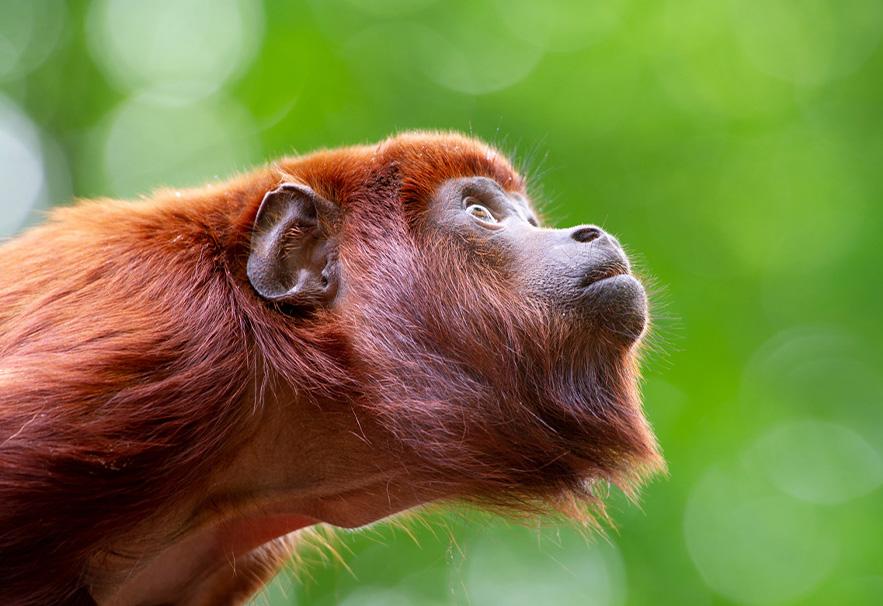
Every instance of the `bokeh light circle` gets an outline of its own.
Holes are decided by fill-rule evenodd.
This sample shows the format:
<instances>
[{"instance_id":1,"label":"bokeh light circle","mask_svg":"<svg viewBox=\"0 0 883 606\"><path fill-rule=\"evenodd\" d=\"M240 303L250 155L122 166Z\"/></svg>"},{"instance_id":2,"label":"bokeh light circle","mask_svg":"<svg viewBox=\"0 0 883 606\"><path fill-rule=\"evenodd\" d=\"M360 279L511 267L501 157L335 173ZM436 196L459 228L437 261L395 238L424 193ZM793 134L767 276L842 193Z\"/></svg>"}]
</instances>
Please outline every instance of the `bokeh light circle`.
<instances>
[{"instance_id":1,"label":"bokeh light circle","mask_svg":"<svg viewBox=\"0 0 883 606\"><path fill-rule=\"evenodd\" d=\"M822 271L838 260L855 245L870 194L863 190L857 168L849 160L849 152L823 131L787 127L764 135L734 140L730 150L720 160L719 181L714 204L701 210L712 214L711 220L723 240L747 269L769 273ZM825 235L818 245L808 245L808 238L815 234Z\"/></svg>"},{"instance_id":2,"label":"bokeh light circle","mask_svg":"<svg viewBox=\"0 0 883 606\"><path fill-rule=\"evenodd\" d=\"M256 160L254 136L255 128L249 115L242 108L230 101L214 100L180 105L159 103L150 95L141 95L128 100L113 113L106 128L103 155L105 185L111 194L124 197L148 193L159 186L195 186L217 176L227 178L231 172L244 169Z\"/></svg>"},{"instance_id":3,"label":"bokeh light circle","mask_svg":"<svg viewBox=\"0 0 883 606\"><path fill-rule=\"evenodd\" d=\"M356 19L349 10L349 0L312 0L311 4L321 27L345 50L345 55L356 71L374 75L379 65L411 85L411 73L448 90L469 95L483 95L503 90L523 80L539 62L543 54L541 49L514 35L501 19L495 5L459 0L431 5L421 16L425 18L417 24L409 19L362 13ZM354 48L364 52L351 52Z\"/></svg>"},{"instance_id":4,"label":"bokeh light circle","mask_svg":"<svg viewBox=\"0 0 883 606\"><path fill-rule=\"evenodd\" d=\"M627 0L611 0L603 2L587 2L580 0L547 0L543 2L537 2L533 0L496 0L496 4L501 17L514 36L545 50L557 52L572 52L598 42L615 30L622 18L627 6Z\"/></svg>"},{"instance_id":5,"label":"bokeh light circle","mask_svg":"<svg viewBox=\"0 0 883 606\"><path fill-rule=\"evenodd\" d=\"M488 534L479 538L467 548L463 578L467 603L480 604L506 604L510 606L533 606L539 604L583 604L587 606L618 606L624 603L626 591L624 568L621 557L614 546L601 540L590 542L577 532L551 529L540 531L514 527L505 533Z\"/></svg>"},{"instance_id":6,"label":"bokeh light circle","mask_svg":"<svg viewBox=\"0 0 883 606\"><path fill-rule=\"evenodd\" d=\"M733 38L731 13L726 2L709 2L705 0L664 0L659 15L659 26L649 30L649 35L658 37L646 42L646 63L655 66L655 74L667 96L683 110L698 116L734 118L740 120L755 116L778 116L793 103L793 94L790 86L759 71L740 54L737 41Z\"/></svg>"},{"instance_id":7,"label":"bokeh light circle","mask_svg":"<svg viewBox=\"0 0 883 606\"><path fill-rule=\"evenodd\" d=\"M0 237L8 236L16 232L22 225L34 208L44 202L46 191L46 175L38 130L14 104L0 96L0 181L3 185L3 191L0 197Z\"/></svg>"},{"instance_id":8,"label":"bokeh light circle","mask_svg":"<svg viewBox=\"0 0 883 606\"><path fill-rule=\"evenodd\" d=\"M402 587L394 587L362 586L349 593L343 600L339 602L339 606L410 606L417 604L428 606L441 606L447 602L428 599L422 595L417 594Z\"/></svg>"},{"instance_id":9,"label":"bokeh light circle","mask_svg":"<svg viewBox=\"0 0 883 606\"><path fill-rule=\"evenodd\" d=\"M718 593L738 603L754 606L764 606L789 602L809 593L826 578L839 557L839 546L827 531L824 517L811 506L785 496L770 495L754 489L752 478L713 467L697 483L690 494L684 517L685 538L690 556L706 583Z\"/></svg>"},{"instance_id":10,"label":"bokeh light circle","mask_svg":"<svg viewBox=\"0 0 883 606\"><path fill-rule=\"evenodd\" d=\"M861 65L878 45L883 31L883 4L878 0L748 0L731 0L734 29L744 55L758 69L773 76L802 85L816 85L849 73Z\"/></svg>"},{"instance_id":11,"label":"bokeh light circle","mask_svg":"<svg viewBox=\"0 0 883 606\"><path fill-rule=\"evenodd\" d=\"M489 36L481 23L468 23L462 30L438 32L437 43L434 47L424 46L421 50L420 64L428 77L439 85L458 92L475 95L486 94L505 89L524 79L538 63L542 53L536 48L512 39L507 32L499 32Z\"/></svg>"},{"instance_id":12,"label":"bokeh light circle","mask_svg":"<svg viewBox=\"0 0 883 606\"><path fill-rule=\"evenodd\" d=\"M150 2L130 2L126 0L98 0L92 5L88 26L89 44L94 58L114 83L123 90L134 91L150 88L154 93L176 98L196 98L212 93L251 62L263 39L263 6L258 0L154 0Z\"/></svg>"},{"instance_id":13,"label":"bokeh light circle","mask_svg":"<svg viewBox=\"0 0 883 606\"><path fill-rule=\"evenodd\" d=\"M767 416L767 422L778 421L782 410L800 410L804 413L845 424L861 432L871 444L883 444L883 409L880 405L880 395L883 391L883 380L871 361L873 346L835 326L804 325L779 332L766 341L750 358L744 372L740 396L740 400L755 418Z\"/></svg>"},{"instance_id":14,"label":"bokeh light circle","mask_svg":"<svg viewBox=\"0 0 883 606\"><path fill-rule=\"evenodd\" d=\"M38 67L55 49L64 28L67 12L65 3L52 0L3 0L0 4L0 80L18 77Z\"/></svg>"},{"instance_id":15,"label":"bokeh light circle","mask_svg":"<svg viewBox=\"0 0 883 606\"><path fill-rule=\"evenodd\" d=\"M860 434L843 425L811 419L798 419L781 424L769 430L759 438L746 455L747 462L754 469L762 470L770 481L784 493L805 501L822 504L840 504L869 493L883 484L883 457Z\"/></svg>"},{"instance_id":16,"label":"bokeh light circle","mask_svg":"<svg viewBox=\"0 0 883 606\"><path fill-rule=\"evenodd\" d=\"M439 0L346 0L348 4L361 11L368 13L386 17L391 16L399 16L416 12L424 9L435 3Z\"/></svg>"}]
</instances>

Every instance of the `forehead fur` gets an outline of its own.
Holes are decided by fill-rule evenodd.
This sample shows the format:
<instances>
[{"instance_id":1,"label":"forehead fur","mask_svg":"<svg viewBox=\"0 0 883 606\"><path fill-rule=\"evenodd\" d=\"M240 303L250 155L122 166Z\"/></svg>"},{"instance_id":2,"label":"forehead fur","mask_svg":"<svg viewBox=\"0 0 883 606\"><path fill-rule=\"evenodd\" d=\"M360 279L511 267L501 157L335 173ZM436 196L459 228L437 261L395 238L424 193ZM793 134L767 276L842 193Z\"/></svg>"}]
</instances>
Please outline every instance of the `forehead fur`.
<instances>
[{"instance_id":1,"label":"forehead fur","mask_svg":"<svg viewBox=\"0 0 883 606\"><path fill-rule=\"evenodd\" d=\"M344 204L364 191L366 187L376 190L380 181L385 187L394 186L403 200L425 200L446 179L467 176L485 176L495 180L506 190L523 192L525 186L522 178L503 154L480 140L453 133L411 131L391 137L377 144L318 151L309 155L281 160L276 167L283 178L294 178L303 182L328 199Z\"/></svg>"},{"instance_id":2,"label":"forehead fur","mask_svg":"<svg viewBox=\"0 0 883 606\"><path fill-rule=\"evenodd\" d=\"M524 191L524 181L504 155L494 148L476 139L453 133L413 132L399 135L383 142L377 147L381 156L388 164L397 166L401 181L403 199L425 199L446 179L466 176L485 176L495 180L507 191Z\"/></svg>"}]
</instances>

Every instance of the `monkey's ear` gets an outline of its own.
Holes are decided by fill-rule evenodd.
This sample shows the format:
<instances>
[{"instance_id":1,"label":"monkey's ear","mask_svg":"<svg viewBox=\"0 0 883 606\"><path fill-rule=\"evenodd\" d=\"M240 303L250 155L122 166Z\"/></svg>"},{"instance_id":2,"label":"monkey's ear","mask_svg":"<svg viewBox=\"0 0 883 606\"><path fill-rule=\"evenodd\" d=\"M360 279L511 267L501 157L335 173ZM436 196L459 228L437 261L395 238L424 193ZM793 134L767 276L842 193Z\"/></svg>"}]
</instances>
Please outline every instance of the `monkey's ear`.
<instances>
[{"instance_id":1,"label":"monkey's ear","mask_svg":"<svg viewBox=\"0 0 883 606\"><path fill-rule=\"evenodd\" d=\"M337 223L338 211L337 207L317 194L308 186L292 183L285 183L266 194L258 210L253 228L247 270L249 282L258 294L265 299L301 307L328 306L335 298L339 283L336 238L330 232Z\"/></svg>"}]
</instances>

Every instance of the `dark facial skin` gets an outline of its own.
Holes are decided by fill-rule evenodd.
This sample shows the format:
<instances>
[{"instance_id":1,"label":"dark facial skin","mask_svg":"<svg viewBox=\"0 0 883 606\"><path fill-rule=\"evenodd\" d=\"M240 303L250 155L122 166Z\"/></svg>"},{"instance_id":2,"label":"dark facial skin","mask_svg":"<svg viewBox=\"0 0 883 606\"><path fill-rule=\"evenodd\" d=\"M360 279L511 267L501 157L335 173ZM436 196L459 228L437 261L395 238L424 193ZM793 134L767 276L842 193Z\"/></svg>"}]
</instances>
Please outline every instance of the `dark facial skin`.
<instances>
[{"instance_id":1,"label":"dark facial skin","mask_svg":"<svg viewBox=\"0 0 883 606\"><path fill-rule=\"evenodd\" d=\"M524 196L519 193L507 192L493 180L486 177L465 177L447 181L439 189L432 203L434 217L440 225L468 238L486 242L493 248L502 252L527 296L538 298L566 313L580 315L587 325L605 334L607 338L628 345L640 338L647 321L647 302L645 292L640 282L631 275L630 263L616 238L594 225L584 225L561 229L542 228Z\"/></svg>"}]
</instances>

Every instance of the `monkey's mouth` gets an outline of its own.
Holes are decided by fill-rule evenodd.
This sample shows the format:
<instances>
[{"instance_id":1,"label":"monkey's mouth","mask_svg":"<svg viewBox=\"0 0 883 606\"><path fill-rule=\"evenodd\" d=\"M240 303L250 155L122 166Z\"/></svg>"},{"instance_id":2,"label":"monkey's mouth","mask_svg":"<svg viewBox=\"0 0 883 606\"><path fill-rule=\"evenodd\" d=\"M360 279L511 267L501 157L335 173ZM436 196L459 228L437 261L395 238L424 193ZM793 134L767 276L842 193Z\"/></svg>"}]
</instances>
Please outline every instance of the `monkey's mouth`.
<instances>
[{"instance_id":1,"label":"monkey's mouth","mask_svg":"<svg viewBox=\"0 0 883 606\"><path fill-rule=\"evenodd\" d=\"M617 258L612 259L607 262L590 268L580 280L580 287L585 289L605 281L630 274L630 267L628 262L624 255Z\"/></svg>"},{"instance_id":2,"label":"monkey's mouth","mask_svg":"<svg viewBox=\"0 0 883 606\"><path fill-rule=\"evenodd\" d=\"M625 284L634 284L643 292L643 287L639 281L632 274L625 272L620 273L614 273L606 277L588 282L585 286L586 292L604 290L602 289L610 288Z\"/></svg>"},{"instance_id":3,"label":"monkey's mouth","mask_svg":"<svg viewBox=\"0 0 883 606\"><path fill-rule=\"evenodd\" d=\"M649 318L647 297L643 285L630 273L620 271L593 281L583 288L580 299L584 315L594 328L608 336L611 340L626 345L634 344L643 334Z\"/></svg>"}]
</instances>

